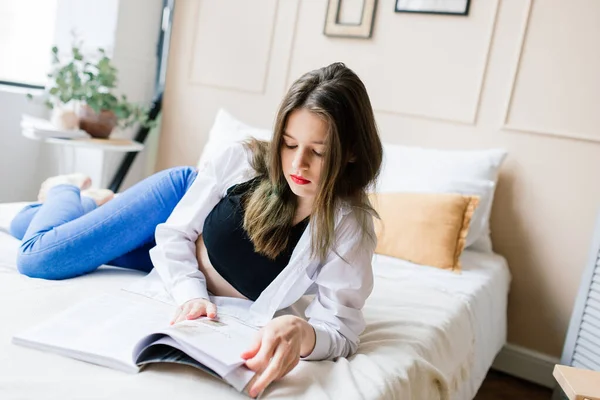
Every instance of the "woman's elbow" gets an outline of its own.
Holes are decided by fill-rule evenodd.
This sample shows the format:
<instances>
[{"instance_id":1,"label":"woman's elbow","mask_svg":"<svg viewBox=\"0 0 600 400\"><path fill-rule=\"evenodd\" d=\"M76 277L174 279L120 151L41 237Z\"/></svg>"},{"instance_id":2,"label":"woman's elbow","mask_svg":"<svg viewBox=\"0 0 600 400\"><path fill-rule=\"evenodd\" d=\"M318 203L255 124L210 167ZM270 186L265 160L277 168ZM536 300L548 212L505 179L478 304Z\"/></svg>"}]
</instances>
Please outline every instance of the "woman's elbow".
<instances>
[{"instance_id":1,"label":"woman's elbow","mask_svg":"<svg viewBox=\"0 0 600 400\"><path fill-rule=\"evenodd\" d=\"M357 352L359 345L358 341L355 342L348 339L348 338L344 337L344 338L340 347L341 347L338 353L340 357L347 358L353 355Z\"/></svg>"},{"instance_id":2,"label":"woman's elbow","mask_svg":"<svg viewBox=\"0 0 600 400\"><path fill-rule=\"evenodd\" d=\"M328 352L326 356L323 357L323 359L328 360L335 360L339 358L347 358L353 355L357 352L359 345L359 340L354 341L345 336L338 331L336 331L333 339L331 343L331 347Z\"/></svg>"}]
</instances>

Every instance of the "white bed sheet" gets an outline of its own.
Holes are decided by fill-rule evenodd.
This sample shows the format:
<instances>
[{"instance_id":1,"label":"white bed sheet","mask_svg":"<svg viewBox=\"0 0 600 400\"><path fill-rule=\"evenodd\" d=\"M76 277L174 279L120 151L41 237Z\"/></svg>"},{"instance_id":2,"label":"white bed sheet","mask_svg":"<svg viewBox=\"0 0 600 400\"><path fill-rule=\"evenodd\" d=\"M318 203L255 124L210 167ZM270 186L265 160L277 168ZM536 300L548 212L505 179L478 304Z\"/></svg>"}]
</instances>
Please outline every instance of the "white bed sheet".
<instances>
[{"instance_id":1,"label":"white bed sheet","mask_svg":"<svg viewBox=\"0 0 600 400\"><path fill-rule=\"evenodd\" d=\"M362 337L358 353L349 359L341 359L336 362L303 362L283 380L272 385L264 394L265 398L419 399L472 399L497 353L506 341L506 305L510 277L506 263L502 256L465 251L462 256L463 273L455 274L383 256L374 256L375 288L364 309L368 325ZM87 297L127 287L142 277L143 273L104 266L94 273L66 281L46 281L24 277L16 272L15 259L18 241L0 231L0 399L68 399L72 398L117 399L126 398L163 399L167 396L176 396L180 399L215 398L224 399L244 397L222 382L192 368L170 365L151 366L140 374L131 375L59 356L13 345L10 340L13 335ZM0 204L0 228L6 228L11 217L24 204Z\"/></svg>"},{"instance_id":2,"label":"white bed sheet","mask_svg":"<svg viewBox=\"0 0 600 400\"><path fill-rule=\"evenodd\" d=\"M472 399L481 385L495 357L506 342L507 320L507 299L511 278L506 261L502 256L492 253L483 253L466 250L461 256L462 273L456 274L430 267L419 266L406 261L378 255L374 256L374 265L377 281L393 281L408 280L416 286L431 289L437 292L446 292L463 300L469 317L473 336L473 363L466 376L453 391L452 399Z\"/></svg>"}]
</instances>

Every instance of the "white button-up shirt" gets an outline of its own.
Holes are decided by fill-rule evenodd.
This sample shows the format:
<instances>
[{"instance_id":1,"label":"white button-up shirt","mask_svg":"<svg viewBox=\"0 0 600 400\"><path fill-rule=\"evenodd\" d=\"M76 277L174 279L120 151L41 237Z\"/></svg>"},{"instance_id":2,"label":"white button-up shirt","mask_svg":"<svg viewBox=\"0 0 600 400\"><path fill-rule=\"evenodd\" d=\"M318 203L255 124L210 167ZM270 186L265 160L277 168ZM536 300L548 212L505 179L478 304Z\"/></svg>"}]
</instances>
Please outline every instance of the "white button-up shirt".
<instances>
[{"instance_id":1,"label":"white button-up shirt","mask_svg":"<svg viewBox=\"0 0 600 400\"><path fill-rule=\"evenodd\" d=\"M288 264L276 278L249 307L248 321L258 326L263 326L271 320L276 312L293 304L307 293L315 293L315 297L306 309L305 314L316 333L316 343L312 353L304 359L318 360L349 356L356 351L365 324L361 309L372 290L373 280L371 261L376 244L361 229L351 207L343 204L335 215L335 245L323 263L317 258L310 257L311 222L294 249ZM225 194L229 187L253 178L256 174L249 162L250 152L240 143L236 143L206 164L165 223L158 225L156 229L156 246L150 252L151 260L165 287L179 306L193 298L209 298L205 277L198 267L195 242L201 233L207 216ZM373 226L369 217L370 235L374 237Z\"/></svg>"}]
</instances>

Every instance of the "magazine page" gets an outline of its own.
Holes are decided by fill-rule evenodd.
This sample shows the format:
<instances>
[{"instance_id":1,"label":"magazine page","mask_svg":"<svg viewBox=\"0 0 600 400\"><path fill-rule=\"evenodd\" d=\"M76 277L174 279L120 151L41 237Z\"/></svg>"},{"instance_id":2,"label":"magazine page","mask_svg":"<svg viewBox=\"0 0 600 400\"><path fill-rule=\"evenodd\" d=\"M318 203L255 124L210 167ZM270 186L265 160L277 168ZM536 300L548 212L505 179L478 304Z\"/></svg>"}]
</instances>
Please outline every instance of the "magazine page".
<instances>
[{"instance_id":1,"label":"magazine page","mask_svg":"<svg viewBox=\"0 0 600 400\"><path fill-rule=\"evenodd\" d=\"M245 361L239 356L250 347L258 329L246 324L235 318L225 315L221 315L215 320L204 317L194 320L185 320L153 333L167 335L182 343L192 352L201 352L217 360L229 370L240 365ZM136 346L136 350L141 350L140 346ZM139 343L147 342L146 338ZM194 353L189 355L194 357Z\"/></svg>"},{"instance_id":2,"label":"magazine page","mask_svg":"<svg viewBox=\"0 0 600 400\"><path fill-rule=\"evenodd\" d=\"M176 340L162 333L156 333L147 336L137 344L133 353L134 362L138 365L144 364L151 353L154 358L157 356L155 347L165 347L161 345L168 345L186 354L197 362L211 369L217 376L221 377L226 375L233 369L241 365L241 362L231 365L227 365L207 354L201 350L192 346L185 342Z\"/></svg>"},{"instance_id":3,"label":"magazine page","mask_svg":"<svg viewBox=\"0 0 600 400\"><path fill-rule=\"evenodd\" d=\"M153 363L171 363L187 365L201 370L217 378L222 379L228 383L241 393L256 374L242 364L228 372L224 373L219 373L206 366L209 364L220 365L216 360L212 359L207 363L202 363L188 355L184 346L172 338L165 336L155 341L141 352L136 363L141 366Z\"/></svg>"},{"instance_id":4,"label":"magazine page","mask_svg":"<svg viewBox=\"0 0 600 400\"><path fill-rule=\"evenodd\" d=\"M219 361L221 365L211 363L208 358L205 365L209 366L214 365L220 370L215 369L223 379L239 391L243 391L247 384L254 377L255 372L248 369L245 365L245 361L239 356L251 347L259 328L251 326L236 318L221 314L216 321L205 317L195 320L181 322L172 326L165 330L173 339L186 346L187 353L193 357L196 353L195 349L200 350L206 355Z\"/></svg>"},{"instance_id":5,"label":"magazine page","mask_svg":"<svg viewBox=\"0 0 600 400\"><path fill-rule=\"evenodd\" d=\"M122 292L105 294L77 304L24 332L15 336L12 341L17 344L54 352L77 359L129 372L136 372L140 369L134 364L131 355L134 347L141 337L167 326L174 310L171 306Z\"/></svg>"},{"instance_id":6,"label":"magazine page","mask_svg":"<svg viewBox=\"0 0 600 400\"><path fill-rule=\"evenodd\" d=\"M241 392L250 380L254 377L255 373L247 368L240 354L247 350L252 343L257 332L257 328L250 326L235 318L226 315L222 315L215 320L204 317L194 320L185 320L160 331L146 336L139 341L135 347L133 357L138 365L150 362L170 362L186 364L205 370L222 378L236 389ZM174 353L173 348L181 351Z\"/></svg>"}]
</instances>

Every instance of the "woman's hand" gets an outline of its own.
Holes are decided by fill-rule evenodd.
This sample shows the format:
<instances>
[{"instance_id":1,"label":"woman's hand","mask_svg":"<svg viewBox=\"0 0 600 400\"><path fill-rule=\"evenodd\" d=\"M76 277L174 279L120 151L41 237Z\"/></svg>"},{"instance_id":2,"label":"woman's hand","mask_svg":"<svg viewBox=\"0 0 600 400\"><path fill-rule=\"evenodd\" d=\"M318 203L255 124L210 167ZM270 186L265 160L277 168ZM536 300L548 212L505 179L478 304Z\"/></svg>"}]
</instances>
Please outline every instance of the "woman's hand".
<instances>
[{"instance_id":1,"label":"woman's hand","mask_svg":"<svg viewBox=\"0 0 600 400\"><path fill-rule=\"evenodd\" d=\"M294 316L282 316L272 320L259 331L254 343L249 350L241 354L242 358L246 360L246 366L250 369L261 374L248 390L250 396L255 397L260 393L272 382L283 377L299 363L300 357L306 356L312 352L316 339L314 330L308 322L301 318Z\"/></svg>"},{"instance_id":2,"label":"woman's hand","mask_svg":"<svg viewBox=\"0 0 600 400\"><path fill-rule=\"evenodd\" d=\"M210 318L215 318L217 314L217 309L216 305L210 302L209 300L200 298L196 298L188 301L179 307L175 315L170 323L172 325L183 320L191 320L196 319L202 316L206 316Z\"/></svg>"}]
</instances>

